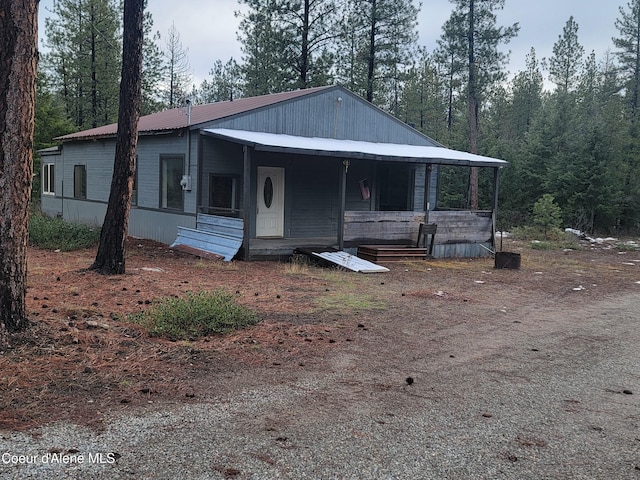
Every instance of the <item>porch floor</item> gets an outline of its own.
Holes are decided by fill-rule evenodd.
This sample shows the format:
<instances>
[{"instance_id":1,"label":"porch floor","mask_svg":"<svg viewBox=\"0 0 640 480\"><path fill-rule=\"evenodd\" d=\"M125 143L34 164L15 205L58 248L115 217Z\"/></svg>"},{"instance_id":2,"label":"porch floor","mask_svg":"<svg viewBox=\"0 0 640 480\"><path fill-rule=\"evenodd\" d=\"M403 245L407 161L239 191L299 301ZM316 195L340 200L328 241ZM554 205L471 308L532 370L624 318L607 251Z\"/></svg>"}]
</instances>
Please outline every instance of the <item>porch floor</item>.
<instances>
[{"instance_id":1,"label":"porch floor","mask_svg":"<svg viewBox=\"0 0 640 480\"><path fill-rule=\"evenodd\" d=\"M283 257L293 255L295 248L316 246L329 247L337 247L337 237L310 237L308 238L276 238L272 239L264 238L249 239L250 251L252 257L264 258Z\"/></svg>"}]
</instances>

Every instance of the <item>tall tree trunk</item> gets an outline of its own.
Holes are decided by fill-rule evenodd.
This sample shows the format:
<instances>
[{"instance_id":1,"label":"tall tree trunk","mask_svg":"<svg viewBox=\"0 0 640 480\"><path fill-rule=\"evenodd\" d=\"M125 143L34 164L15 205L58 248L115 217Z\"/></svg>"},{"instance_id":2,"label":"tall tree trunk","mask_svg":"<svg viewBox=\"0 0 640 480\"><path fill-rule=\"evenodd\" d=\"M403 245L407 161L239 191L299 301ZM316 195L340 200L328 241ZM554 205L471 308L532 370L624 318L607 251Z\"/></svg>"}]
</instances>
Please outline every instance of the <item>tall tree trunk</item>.
<instances>
[{"instance_id":1,"label":"tall tree trunk","mask_svg":"<svg viewBox=\"0 0 640 480\"><path fill-rule=\"evenodd\" d=\"M474 154L478 154L478 108L477 75L475 57L475 9L474 0L470 0L469 6L468 43L469 81L468 89L469 93L468 101L469 117L470 152ZM478 167L470 167L468 204L471 209L478 209L478 192L479 172Z\"/></svg>"},{"instance_id":2,"label":"tall tree trunk","mask_svg":"<svg viewBox=\"0 0 640 480\"><path fill-rule=\"evenodd\" d=\"M92 1L90 9L90 25L92 26L90 50L90 60L91 64L90 68L91 72L91 102L92 124L92 128L98 127L98 93L97 70L96 36L97 36L95 25L97 24L95 10L95 5Z\"/></svg>"},{"instance_id":3,"label":"tall tree trunk","mask_svg":"<svg viewBox=\"0 0 640 480\"><path fill-rule=\"evenodd\" d=\"M366 95L366 100L372 103L373 101L376 60L376 45L378 16L377 9L377 0L372 0L371 5L371 16L369 45L368 60L367 88Z\"/></svg>"},{"instance_id":4,"label":"tall tree trunk","mask_svg":"<svg viewBox=\"0 0 640 480\"><path fill-rule=\"evenodd\" d=\"M304 89L308 87L308 74L310 63L309 40L309 35L311 26L310 23L310 4L309 0L304 0L303 24L302 27L302 43L301 48L299 88Z\"/></svg>"},{"instance_id":5,"label":"tall tree trunk","mask_svg":"<svg viewBox=\"0 0 640 480\"><path fill-rule=\"evenodd\" d=\"M0 0L0 239L0 344L6 343L6 331L19 331L28 325L25 304L27 277L27 255L29 204L32 186L33 161L32 156L35 108L37 60L37 24L38 0Z\"/></svg>"},{"instance_id":6,"label":"tall tree trunk","mask_svg":"<svg viewBox=\"0 0 640 480\"><path fill-rule=\"evenodd\" d=\"M125 274L125 244L127 236L129 215L136 164L136 148L138 136L138 121L140 115L144 0L124 0L124 25L122 75L120 86L119 116L114 167L108 206L101 232L98 250L95 261L90 268L104 274Z\"/></svg>"}]
</instances>

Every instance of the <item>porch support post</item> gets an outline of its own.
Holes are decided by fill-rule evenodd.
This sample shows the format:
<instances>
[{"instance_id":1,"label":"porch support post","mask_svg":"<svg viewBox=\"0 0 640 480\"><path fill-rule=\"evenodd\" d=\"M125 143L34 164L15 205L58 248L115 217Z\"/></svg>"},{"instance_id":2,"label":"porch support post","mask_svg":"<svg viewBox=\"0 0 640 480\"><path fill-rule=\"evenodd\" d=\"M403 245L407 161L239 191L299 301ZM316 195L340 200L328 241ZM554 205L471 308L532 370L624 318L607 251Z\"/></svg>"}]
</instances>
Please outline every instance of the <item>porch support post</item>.
<instances>
[{"instance_id":1,"label":"porch support post","mask_svg":"<svg viewBox=\"0 0 640 480\"><path fill-rule=\"evenodd\" d=\"M492 243L495 251L496 244L495 239L497 224L498 203L499 185L499 177L500 167L494 167L493 182L493 191L492 214Z\"/></svg>"},{"instance_id":2,"label":"porch support post","mask_svg":"<svg viewBox=\"0 0 640 480\"><path fill-rule=\"evenodd\" d=\"M341 252L344 248L344 219L346 207L346 195L347 171L349 163L349 160L344 160L341 170L340 179L339 186L340 184L340 193L339 206L340 204L338 223L338 247Z\"/></svg>"},{"instance_id":3,"label":"porch support post","mask_svg":"<svg viewBox=\"0 0 640 480\"><path fill-rule=\"evenodd\" d=\"M245 246L244 257L244 261L251 261L250 243L250 231L251 191L251 151L249 145L243 145L243 207L242 211L244 228L243 229L243 242Z\"/></svg>"},{"instance_id":4,"label":"porch support post","mask_svg":"<svg viewBox=\"0 0 640 480\"><path fill-rule=\"evenodd\" d=\"M424 196L425 194L424 202L425 220L425 224L429 223L430 200L431 196L431 180L432 168L433 168L432 164L425 164L425 183Z\"/></svg>"}]
</instances>

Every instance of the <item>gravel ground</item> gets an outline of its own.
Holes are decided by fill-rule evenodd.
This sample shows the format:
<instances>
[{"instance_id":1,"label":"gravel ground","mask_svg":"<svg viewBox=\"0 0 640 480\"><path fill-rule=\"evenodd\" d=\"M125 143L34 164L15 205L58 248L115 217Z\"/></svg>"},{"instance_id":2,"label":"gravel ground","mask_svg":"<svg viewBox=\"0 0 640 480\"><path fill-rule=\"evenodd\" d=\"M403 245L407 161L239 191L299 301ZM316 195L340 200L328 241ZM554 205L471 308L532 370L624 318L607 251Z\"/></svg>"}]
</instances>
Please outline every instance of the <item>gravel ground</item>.
<instances>
[{"instance_id":1,"label":"gravel ground","mask_svg":"<svg viewBox=\"0 0 640 480\"><path fill-rule=\"evenodd\" d=\"M212 479L221 478L260 479L640 479L640 307L640 294L626 293L572 307L524 305L487 322L465 321L429 330L429 321L399 323L403 341L388 344L386 351L374 351L384 330L335 350L330 357L296 370L279 366L245 368L227 374L235 387L191 405L154 405L112 417L101 431L58 422L28 433L0 432L0 479Z\"/></svg>"}]
</instances>

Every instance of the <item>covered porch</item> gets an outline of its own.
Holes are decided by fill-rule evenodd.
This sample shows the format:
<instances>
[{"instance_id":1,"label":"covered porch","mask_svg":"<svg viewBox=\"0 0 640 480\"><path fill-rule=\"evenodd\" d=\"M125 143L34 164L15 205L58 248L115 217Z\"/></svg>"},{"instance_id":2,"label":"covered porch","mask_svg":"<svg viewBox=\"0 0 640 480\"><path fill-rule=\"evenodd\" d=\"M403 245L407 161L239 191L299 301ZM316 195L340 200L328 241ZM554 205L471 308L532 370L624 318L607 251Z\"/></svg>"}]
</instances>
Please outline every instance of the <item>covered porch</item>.
<instances>
[{"instance_id":1,"label":"covered porch","mask_svg":"<svg viewBox=\"0 0 640 480\"><path fill-rule=\"evenodd\" d=\"M504 161L433 146L407 145L305 137L226 129L206 129L201 131L205 151L212 157L211 161L204 159L200 168L201 211L211 214L237 218L242 224L242 237L238 255L246 260L288 257L298 248L320 246L355 252L358 245L368 244L416 245L420 224L438 223L438 231L433 257L485 255L493 245L499 169L506 165ZM433 188L439 165L473 166L493 168L494 174L493 209L489 211L437 211L437 188ZM281 224L274 234L259 234L259 213L272 207L280 194L282 201ZM231 201L226 209L211 205L212 185L210 178L222 172L227 176L226 188ZM281 170L282 179L266 176L260 172L271 169Z\"/></svg>"}]
</instances>

